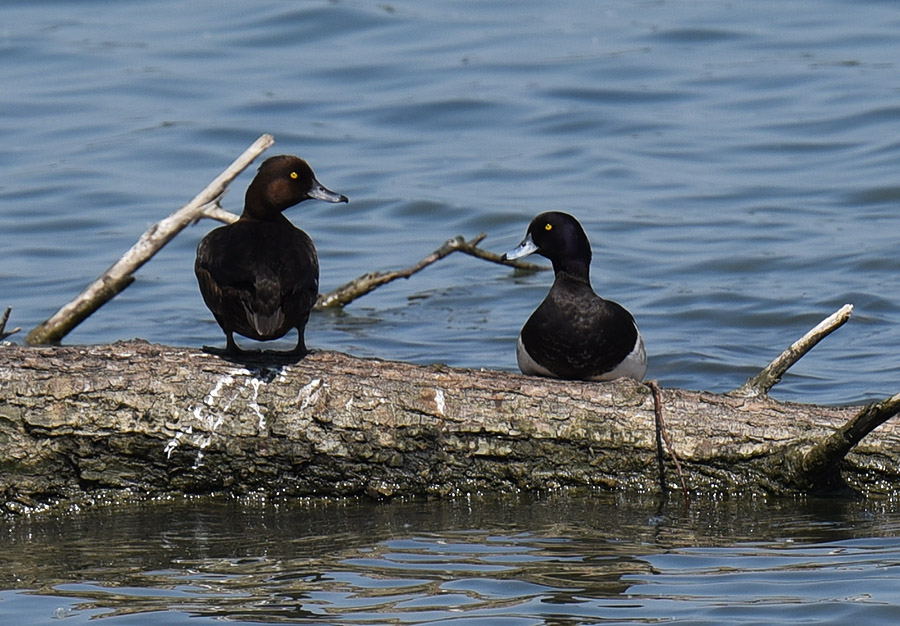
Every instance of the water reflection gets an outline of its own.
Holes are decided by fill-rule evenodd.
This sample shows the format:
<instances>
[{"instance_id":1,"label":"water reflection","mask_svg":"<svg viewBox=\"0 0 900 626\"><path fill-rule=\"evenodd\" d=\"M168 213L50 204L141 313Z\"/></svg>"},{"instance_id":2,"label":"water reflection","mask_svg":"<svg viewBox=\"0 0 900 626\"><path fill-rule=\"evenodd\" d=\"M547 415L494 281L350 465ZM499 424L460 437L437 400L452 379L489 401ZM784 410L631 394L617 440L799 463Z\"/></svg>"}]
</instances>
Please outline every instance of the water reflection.
<instances>
[{"instance_id":1,"label":"water reflection","mask_svg":"<svg viewBox=\"0 0 900 626\"><path fill-rule=\"evenodd\" d=\"M786 604L813 607L822 601L869 610L900 599L890 579L900 565L900 512L894 502L832 500L699 502L691 506L644 497L570 493L565 495L476 497L444 501L374 502L366 500L286 501L220 498L107 506L77 514L5 520L0 578L2 588L28 591L0 595L0 617L12 607L38 601L45 618L50 596L63 617L154 615L157 624L169 624L191 615L248 622L421 623L463 620L467 623L575 623L603 619L643 620L710 611L725 605L744 607L727 615L731 621L761 614L747 609L763 602L775 612ZM854 581L847 581L845 571L854 570Z\"/></svg>"}]
</instances>

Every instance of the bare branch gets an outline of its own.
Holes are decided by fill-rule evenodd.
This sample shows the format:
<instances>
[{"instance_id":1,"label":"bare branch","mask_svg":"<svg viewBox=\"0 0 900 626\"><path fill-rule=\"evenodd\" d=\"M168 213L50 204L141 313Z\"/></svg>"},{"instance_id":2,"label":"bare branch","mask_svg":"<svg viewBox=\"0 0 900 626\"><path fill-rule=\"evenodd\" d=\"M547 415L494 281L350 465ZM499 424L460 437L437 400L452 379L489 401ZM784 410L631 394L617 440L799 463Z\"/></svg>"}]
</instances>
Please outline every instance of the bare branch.
<instances>
[{"instance_id":1,"label":"bare branch","mask_svg":"<svg viewBox=\"0 0 900 626\"><path fill-rule=\"evenodd\" d=\"M9 318L11 311L11 307L7 307L5 311L0 319L0 342L13 334L20 332L21 328L17 327L9 331L6 331L5 328Z\"/></svg>"},{"instance_id":2,"label":"bare branch","mask_svg":"<svg viewBox=\"0 0 900 626\"><path fill-rule=\"evenodd\" d=\"M155 224L143 234L130 250L72 301L47 320L30 331L26 337L26 342L33 345L58 342L69 332L101 306L111 299L134 281L134 273L168 242L184 228L202 216L213 215L218 219L224 219L224 211L217 212L209 205L215 205L230 183L235 178L263 152L274 143L274 138L267 134L258 139L224 171L191 201L173 214Z\"/></svg>"},{"instance_id":3,"label":"bare branch","mask_svg":"<svg viewBox=\"0 0 900 626\"><path fill-rule=\"evenodd\" d=\"M499 264L508 266L523 270L532 271L549 271L551 267L518 260L507 260L502 255L477 247L477 243L486 236L483 234L471 242L469 242L462 246L459 251L470 255L471 256Z\"/></svg>"},{"instance_id":4,"label":"bare branch","mask_svg":"<svg viewBox=\"0 0 900 626\"><path fill-rule=\"evenodd\" d=\"M207 204L202 207L193 223L195 223L203 218L209 218L228 224L236 222L239 218L239 216L221 208L218 197L216 200Z\"/></svg>"},{"instance_id":5,"label":"bare branch","mask_svg":"<svg viewBox=\"0 0 900 626\"><path fill-rule=\"evenodd\" d=\"M320 309L341 307L385 284L400 278L407 278L454 252L462 252L478 258L526 270L546 270L544 266L514 261L501 260L501 256L477 247L480 242L486 237L486 233L481 233L468 242L461 234L448 240L443 245L411 267L400 270L385 272L371 272L363 275L328 293L319 295L315 308Z\"/></svg>"},{"instance_id":6,"label":"bare branch","mask_svg":"<svg viewBox=\"0 0 900 626\"><path fill-rule=\"evenodd\" d=\"M900 412L900 392L890 398L865 406L839 429L809 450L802 458L799 476L806 486L819 490L833 490L845 486L840 471L841 462L849 451L876 428Z\"/></svg>"},{"instance_id":7,"label":"bare branch","mask_svg":"<svg viewBox=\"0 0 900 626\"><path fill-rule=\"evenodd\" d=\"M766 396L770 389L779 382L786 371L824 338L849 320L853 309L853 305L847 304L833 314L821 322L789 347L758 374L746 381L742 386L728 394L737 397L750 397Z\"/></svg>"}]
</instances>

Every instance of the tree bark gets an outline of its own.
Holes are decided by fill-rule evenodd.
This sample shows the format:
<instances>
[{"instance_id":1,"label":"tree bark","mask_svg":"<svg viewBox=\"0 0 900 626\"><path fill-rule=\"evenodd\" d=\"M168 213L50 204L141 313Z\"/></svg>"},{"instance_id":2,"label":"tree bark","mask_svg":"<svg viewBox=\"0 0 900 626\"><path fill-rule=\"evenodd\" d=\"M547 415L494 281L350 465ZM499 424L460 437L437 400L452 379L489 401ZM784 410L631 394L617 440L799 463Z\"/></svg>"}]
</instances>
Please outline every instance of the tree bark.
<instances>
[{"instance_id":1,"label":"tree bark","mask_svg":"<svg viewBox=\"0 0 900 626\"><path fill-rule=\"evenodd\" d=\"M681 489L667 456L661 483L653 393L645 384L624 380L608 383L555 381L496 371L482 371L364 359L333 352L315 352L296 364L266 358L244 363L231 362L191 349L154 345L138 340L103 346L73 347L0 347L0 504L11 511L62 502L77 502L114 490L134 494L230 492L290 495L439 495L480 490L538 490L568 487L642 490ZM811 487L803 471L804 455L861 412L861 407L834 408L663 388L660 395L670 440L688 490L696 494L794 493ZM846 485L864 492L896 494L900 483L900 427L888 421L850 451L838 468Z\"/></svg>"}]
</instances>

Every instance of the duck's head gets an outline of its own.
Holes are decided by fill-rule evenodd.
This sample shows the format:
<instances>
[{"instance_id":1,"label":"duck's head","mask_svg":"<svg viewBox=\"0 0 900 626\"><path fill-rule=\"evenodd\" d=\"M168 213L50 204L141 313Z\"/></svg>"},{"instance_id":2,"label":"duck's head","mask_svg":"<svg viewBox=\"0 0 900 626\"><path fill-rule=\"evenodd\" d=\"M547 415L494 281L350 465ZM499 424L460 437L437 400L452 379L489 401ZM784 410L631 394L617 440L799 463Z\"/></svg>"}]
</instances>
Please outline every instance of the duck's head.
<instances>
[{"instance_id":1,"label":"duck's head","mask_svg":"<svg viewBox=\"0 0 900 626\"><path fill-rule=\"evenodd\" d=\"M530 224L525 237L519 246L503 255L505 259L512 260L536 253L552 261L555 272L565 271L577 275L587 277L592 256L590 243L580 223L571 215L561 212L545 212L535 217Z\"/></svg>"},{"instance_id":2,"label":"duck's head","mask_svg":"<svg viewBox=\"0 0 900 626\"><path fill-rule=\"evenodd\" d=\"M329 190L317 180L313 171L306 161L294 155L281 155L268 158L260 166L257 174L248 188L245 197L244 215L258 219L272 219L286 209L308 199L318 199L333 203L349 201L347 197Z\"/></svg>"}]
</instances>

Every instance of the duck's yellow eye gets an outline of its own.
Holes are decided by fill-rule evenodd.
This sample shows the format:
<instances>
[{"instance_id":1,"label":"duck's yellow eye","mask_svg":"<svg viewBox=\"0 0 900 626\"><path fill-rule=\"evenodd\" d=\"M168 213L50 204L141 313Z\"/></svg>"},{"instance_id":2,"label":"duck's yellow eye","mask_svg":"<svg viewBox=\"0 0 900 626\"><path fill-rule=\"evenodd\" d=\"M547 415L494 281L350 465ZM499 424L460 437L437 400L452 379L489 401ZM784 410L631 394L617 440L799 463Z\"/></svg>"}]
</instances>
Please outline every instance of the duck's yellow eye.
<instances>
[{"instance_id":1,"label":"duck's yellow eye","mask_svg":"<svg viewBox=\"0 0 900 626\"><path fill-rule=\"evenodd\" d=\"M546 223L544 227L545 230L548 231L552 230L553 228L552 224L548 223Z\"/></svg>"},{"instance_id":2,"label":"duck's yellow eye","mask_svg":"<svg viewBox=\"0 0 900 626\"><path fill-rule=\"evenodd\" d=\"M296 179L298 178L298 174L296 171L292 171L290 174L290 178L292 179Z\"/></svg>"}]
</instances>

